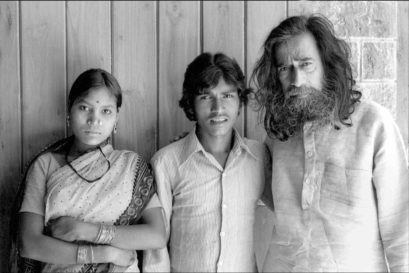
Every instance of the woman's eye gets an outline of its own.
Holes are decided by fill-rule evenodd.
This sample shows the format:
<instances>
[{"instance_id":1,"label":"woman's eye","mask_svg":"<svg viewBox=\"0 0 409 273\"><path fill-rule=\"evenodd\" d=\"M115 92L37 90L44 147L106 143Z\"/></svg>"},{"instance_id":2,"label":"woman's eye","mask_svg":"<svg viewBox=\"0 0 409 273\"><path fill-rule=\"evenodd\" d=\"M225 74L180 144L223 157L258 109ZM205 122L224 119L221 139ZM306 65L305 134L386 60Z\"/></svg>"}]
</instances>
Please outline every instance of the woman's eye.
<instances>
[{"instance_id":1,"label":"woman's eye","mask_svg":"<svg viewBox=\"0 0 409 273\"><path fill-rule=\"evenodd\" d=\"M111 114L112 112L112 110L108 109L104 109L103 112L105 114Z\"/></svg>"},{"instance_id":2,"label":"woman's eye","mask_svg":"<svg viewBox=\"0 0 409 273\"><path fill-rule=\"evenodd\" d=\"M79 109L83 111L87 111L90 109L88 107L84 105L80 105L79 108Z\"/></svg>"}]
</instances>

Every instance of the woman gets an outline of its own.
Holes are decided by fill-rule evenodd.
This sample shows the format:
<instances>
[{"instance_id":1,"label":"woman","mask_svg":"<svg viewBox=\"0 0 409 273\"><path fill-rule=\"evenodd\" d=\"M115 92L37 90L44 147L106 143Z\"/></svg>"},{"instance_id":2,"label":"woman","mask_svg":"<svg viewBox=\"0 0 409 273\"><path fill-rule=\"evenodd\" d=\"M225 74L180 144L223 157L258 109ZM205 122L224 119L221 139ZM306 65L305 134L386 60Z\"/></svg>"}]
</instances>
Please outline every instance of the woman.
<instances>
[{"instance_id":1,"label":"woman","mask_svg":"<svg viewBox=\"0 0 409 273\"><path fill-rule=\"evenodd\" d=\"M156 195L153 178L146 162L134 152L114 150L109 142L112 132L116 133L119 110L122 101L120 85L112 75L101 69L92 69L84 72L75 81L70 91L68 102L69 115L67 121L72 131L73 135L54 144L39 154L30 165L23 181L19 210L19 242L20 256L25 258L20 264L20 269L28 270L33 268L32 260L42 261L41 270L45 272L134 272L138 270L135 250L165 247L165 233L161 206ZM142 216L143 224L135 224Z\"/></svg>"}]
</instances>

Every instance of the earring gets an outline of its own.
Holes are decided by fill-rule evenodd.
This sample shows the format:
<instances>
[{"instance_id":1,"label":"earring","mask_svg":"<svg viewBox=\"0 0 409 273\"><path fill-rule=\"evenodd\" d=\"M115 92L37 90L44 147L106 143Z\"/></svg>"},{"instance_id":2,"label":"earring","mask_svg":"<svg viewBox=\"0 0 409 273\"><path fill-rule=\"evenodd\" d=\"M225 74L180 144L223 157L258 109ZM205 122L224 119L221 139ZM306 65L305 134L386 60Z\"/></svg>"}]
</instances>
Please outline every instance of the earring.
<instances>
[{"instance_id":1,"label":"earring","mask_svg":"<svg viewBox=\"0 0 409 273\"><path fill-rule=\"evenodd\" d=\"M117 132L117 124L116 123L113 131L115 135Z\"/></svg>"}]
</instances>

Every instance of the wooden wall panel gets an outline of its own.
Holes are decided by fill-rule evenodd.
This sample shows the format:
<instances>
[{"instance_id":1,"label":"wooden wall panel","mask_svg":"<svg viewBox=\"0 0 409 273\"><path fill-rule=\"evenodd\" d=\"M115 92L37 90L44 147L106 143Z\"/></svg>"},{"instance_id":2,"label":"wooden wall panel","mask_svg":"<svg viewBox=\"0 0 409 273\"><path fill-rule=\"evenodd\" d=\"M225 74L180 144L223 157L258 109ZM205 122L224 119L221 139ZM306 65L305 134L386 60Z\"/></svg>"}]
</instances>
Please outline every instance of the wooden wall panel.
<instances>
[{"instance_id":1,"label":"wooden wall panel","mask_svg":"<svg viewBox=\"0 0 409 273\"><path fill-rule=\"evenodd\" d=\"M94 68L101 68L111 73L111 22L110 1L67 1L67 69L68 91L76 77L87 69Z\"/></svg>"},{"instance_id":2,"label":"wooden wall panel","mask_svg":"<svg viewBox=\"0 0 409 273\"><path fill-rule=\"evenodd\" d=\"M203 51L216 52L222 52L231 57L235 58L245 74L244 57L244 5L244 1L203 1ZM242 135L244 135L244 120L245 112L243 108L239 117L236 122L235 126Z\"/></svg>"},{"instance_id":3,"label":"wooden wall panel","mask_svg":"<svg viewBox=\"0 0 409 273\"><path fill-rule=\"evenodd\" d=\"M2 1L0 4L0 75L1 88L0 111L0 214L0 254L0 268L7 268L9 253L9 220L13 199L15 195L20 178L21 160L21 149L20 90L19 67L19 50L18 27L19 16L18 15L18 1L10 1L6 2Z\"/></svg>"},{"instance_id":4,"label":"wooden wall panel","mask_svg":"<svg viewBox=\"0 0 409 273\"><path fill-rule=\"evenodd\" d=\"M256 1L258 2L249 1L247 4L247 67L248 77L249 80L254 67L255 63L261 55L263 51L263 43L272 29L277 26L280 22L286 18L286 1ZM254 100L251 100L247 108L247 118L246 127L247 137L261 141L263 141L266 135L263 123L263 114L259 118L258 105Z\"/></svg>"},{"instance_id":5,"label":"wooden wall panel","mask_svg":"<svg viewBox=\"0 0 409 273\"><path fill-rule=\"evenodd\" d=\"M112 2L113 20L113 31L112 35L113 55L113 73L119 81L123 91L123 104L120 113L120 119L118 125L118 132L115 136L115 148L133 150L141 154L148 160L156 149L156 131L157 111L156 107L157 99L157 59L156 55L157 51L156 42L156 3L152 1L139 1L135 2L131 1Z\"/></svg>"},{"instance_id":6,"label":"wooden wall panel","mask_svg":"<svg viewBox=\"0 0 409 273\"><path fill-rule=\"evenodd\" d=\"M184 74L187 66L200 52L200 16L199 9L201 4L197 1L161 1L159 4L159 98L158 110L159 128L158 132L159 144L159 148L163 147L183 132L191 130L193 123L188 121L182 109L178 107L178 102L181 97Z\"/></svg>"},{"instance_id":7,"label":"wooden wall panel","mask_svg":"<svg viewBox=\"0 0 409 273\"><path fill-rule=\"evenodd\" d=\"M41 1L37 2L21 1L21 45L22 99L23 107L22 111L23 133L23 158L25 164L38 152L46 145L64 136L65 132L65 91L66 83L65 78L66 74L65 65L65 7L64 2L57 2Z\"/></svg>"}]
</instances>

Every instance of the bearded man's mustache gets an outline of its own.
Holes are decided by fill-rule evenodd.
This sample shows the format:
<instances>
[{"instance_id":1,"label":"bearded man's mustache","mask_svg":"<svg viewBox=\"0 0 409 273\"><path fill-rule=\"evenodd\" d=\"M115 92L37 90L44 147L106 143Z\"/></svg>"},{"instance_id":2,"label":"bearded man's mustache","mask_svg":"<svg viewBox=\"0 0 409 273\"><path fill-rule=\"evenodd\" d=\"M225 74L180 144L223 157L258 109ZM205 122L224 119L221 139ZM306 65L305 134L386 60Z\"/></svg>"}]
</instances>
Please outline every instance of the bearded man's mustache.
<instances>
[{"instance_id":1,"label":"bearded man's mustache","mask_svg":"<svg viewBox=\"0 0 409 273\"><path fill-rule=\"evenodd\" d=\"M285 95L285 100L287 100L292 97L304 97L315 93L322 92L322 91L312 87L300 86L301 87L290 86L292 87L288 88L284 95Z\"/></svg>"}]
</instances>

